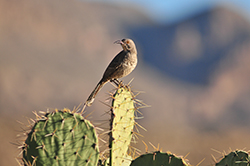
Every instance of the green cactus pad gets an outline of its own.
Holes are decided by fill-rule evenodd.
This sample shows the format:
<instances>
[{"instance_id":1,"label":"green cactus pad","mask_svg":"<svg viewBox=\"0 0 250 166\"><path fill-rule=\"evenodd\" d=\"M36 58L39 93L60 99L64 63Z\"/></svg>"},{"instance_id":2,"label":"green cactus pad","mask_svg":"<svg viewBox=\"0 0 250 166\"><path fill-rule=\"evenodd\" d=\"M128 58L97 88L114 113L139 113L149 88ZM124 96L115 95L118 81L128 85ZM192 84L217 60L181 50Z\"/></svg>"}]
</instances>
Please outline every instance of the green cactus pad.
<instances>
[{"instance_id":1,"label":"green cactus pad","mask_svg":"<svg viewBox=\"0 0 250 166\"><path fill-rule=\"evenodd\" d=\"M172 154L167 153L155 152L153 153L151 153L142 155L134 160L132 162L130 166L185 166L189 165L183 159Z\"/></svg>"},{"instance_id":2,"label":"green cactus pad","mask_svg":"<svg viewBox=\"0 0 250 166\"><path fill-rule=\"evenodd\" d=\"M48 113L38 119L28 135L23 147L23 161L24 165L34 165L38 166L47 165L58 165L68 166L77 165L86 166L84 165L92 166L96 166L99 157L98 140L95 130L93 126L89 121L84 119L81 115L75 113L71 113L69 110L65 109L61 111L56 110L50 113Z\"/></svg>"},{"instance_id":3,"label":"green cactus pad","mask_svg":"<svg viewBox=\"0 0 250 166\"><path fill-rule=\"evenodd\" d=\"M216 166L249 166L250 164L250 160L249 153L244 151L234 151L225 156L224 157L222 160L217 163L216 162Z\"/></svg>"},{"instance_id":4,"label":"green cactus pad","mask_svg":"<svg viewBox=\"0 0 250 166\"><path fill-rule=\"evenodd\" d=\"M109 165L116 166L120 166L125 162L127 154L128 148L130 144L133 132L134 122L135 124L134 118L134 114L135 110L133 96L128 87L120 87L113 96L112 107L111 112L111 131L112 131L110 135L110 149L111 147L110 154L111 164Z\"/></svg>"}]
</instances>

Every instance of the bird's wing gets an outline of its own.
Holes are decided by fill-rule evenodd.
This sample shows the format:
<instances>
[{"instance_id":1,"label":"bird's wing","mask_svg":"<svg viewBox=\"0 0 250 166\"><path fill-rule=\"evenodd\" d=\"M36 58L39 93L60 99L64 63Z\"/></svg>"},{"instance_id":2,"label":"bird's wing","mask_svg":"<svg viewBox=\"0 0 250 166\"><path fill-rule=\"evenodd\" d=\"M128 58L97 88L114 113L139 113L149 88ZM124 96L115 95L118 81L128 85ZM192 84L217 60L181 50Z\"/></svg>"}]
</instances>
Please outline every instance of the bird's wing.
<instances>
[{"instance_id":1,"label":"bird's wing","mask_svg":"<svg viewBox=\"0 0 250 166\"><path fill-rule=\"evenodd\" d=\"M122 62L123 62L125 57L127 53L128 52L122 51L116 55L110 63L105 71L103 75L103 78L111 79L115 74L120 67L122 66Z\"/></svg>"}]
</instances>

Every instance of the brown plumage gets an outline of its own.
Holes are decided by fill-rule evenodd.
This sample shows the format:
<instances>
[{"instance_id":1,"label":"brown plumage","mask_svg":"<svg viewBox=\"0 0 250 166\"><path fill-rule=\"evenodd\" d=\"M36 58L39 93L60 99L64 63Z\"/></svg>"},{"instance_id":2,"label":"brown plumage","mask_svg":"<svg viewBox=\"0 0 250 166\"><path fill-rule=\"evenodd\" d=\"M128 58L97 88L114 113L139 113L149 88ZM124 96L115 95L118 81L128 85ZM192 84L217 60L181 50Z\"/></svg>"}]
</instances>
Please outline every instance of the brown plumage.
<instances>
[{"instance_id":1,"label":"brown plumage","mask_svg":"<svg viewBox=\"0 0 250 166\"><path fill-rule=\"evenodd\" d=\"M136 47L134 43L131 39L123 39L115 42L116 44L120 44L122 46L123 50L116 55L110 63L106 69L101 80L99 82L88 98L85 104L88 106L91 106L95 98L95 97L101 88L109 81L113 81L113 80L117 82L117 79L120 78L124 77L131 73L135 68L137 64L137 52Z\"/></svg>"}]
</instances>

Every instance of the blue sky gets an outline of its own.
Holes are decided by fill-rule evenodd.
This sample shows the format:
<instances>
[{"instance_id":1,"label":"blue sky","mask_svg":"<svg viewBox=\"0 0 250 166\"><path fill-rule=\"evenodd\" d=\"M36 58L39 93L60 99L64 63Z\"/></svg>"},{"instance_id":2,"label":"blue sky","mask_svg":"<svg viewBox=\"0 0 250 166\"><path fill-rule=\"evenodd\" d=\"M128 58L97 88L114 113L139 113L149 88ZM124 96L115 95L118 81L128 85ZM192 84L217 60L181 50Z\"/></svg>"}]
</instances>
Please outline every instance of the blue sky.
<instances>
[{"instance_id":1,"label":"blue sky","mask_svg":"<svg viewBox=\"0 0 250 166\"><path fill-rule=\"evenodd\" d=\"M174 21L188 17L193 14L197 12L200 12L208 8L219 5L226 5L230 7L235 7L236 11L238 9L239 11L244 12L249 12L245 14L250 15L250 0L153 0L149 1L139 0L129 0L133 3L136 3L137 5L142 7L146 9L151 18L152 18L157 21L161 22Z\"/></svg>"},{"instance_id":2,"label":"blue sky","mask_svg":"<svg viewBox=\"0 0 250 166\"><path fill-rule=\"evenodd\" d=\"M123 5L125 4L130 5L132 4L139 8L145 10L149 17L150 17L154 20L159 23L166 23L173 22L184 19L188 17L189 17L195 13L200 12L208 8L219 5L223 4L235 9L242 13L242 14L247 16L250 21L250 0L92 0L92 2L94 1L99 2L112 3L116 5Z\"/></svg>"}]
</instances>

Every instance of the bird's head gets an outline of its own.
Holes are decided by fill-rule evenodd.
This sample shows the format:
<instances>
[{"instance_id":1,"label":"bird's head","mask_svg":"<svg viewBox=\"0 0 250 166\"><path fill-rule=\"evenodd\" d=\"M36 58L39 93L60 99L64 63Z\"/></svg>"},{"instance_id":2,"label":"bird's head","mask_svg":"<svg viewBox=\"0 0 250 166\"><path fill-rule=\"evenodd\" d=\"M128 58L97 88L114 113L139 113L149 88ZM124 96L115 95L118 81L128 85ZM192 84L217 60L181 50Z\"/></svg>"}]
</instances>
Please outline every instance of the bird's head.
<instances>
[{"instance_id":1,"label":"bird's head","mask_svg":"<svg viewBox=\"0 0 250 166\"><path fill-rule=\"evenodd\" d=\"M121 39L123 40L118 40L113 43L118 44L120 44L125 52L126 51L133 53L137 53L136 47L134 42L132 41L134 40L128 39Z\"/></svg>"}]
</instances>

